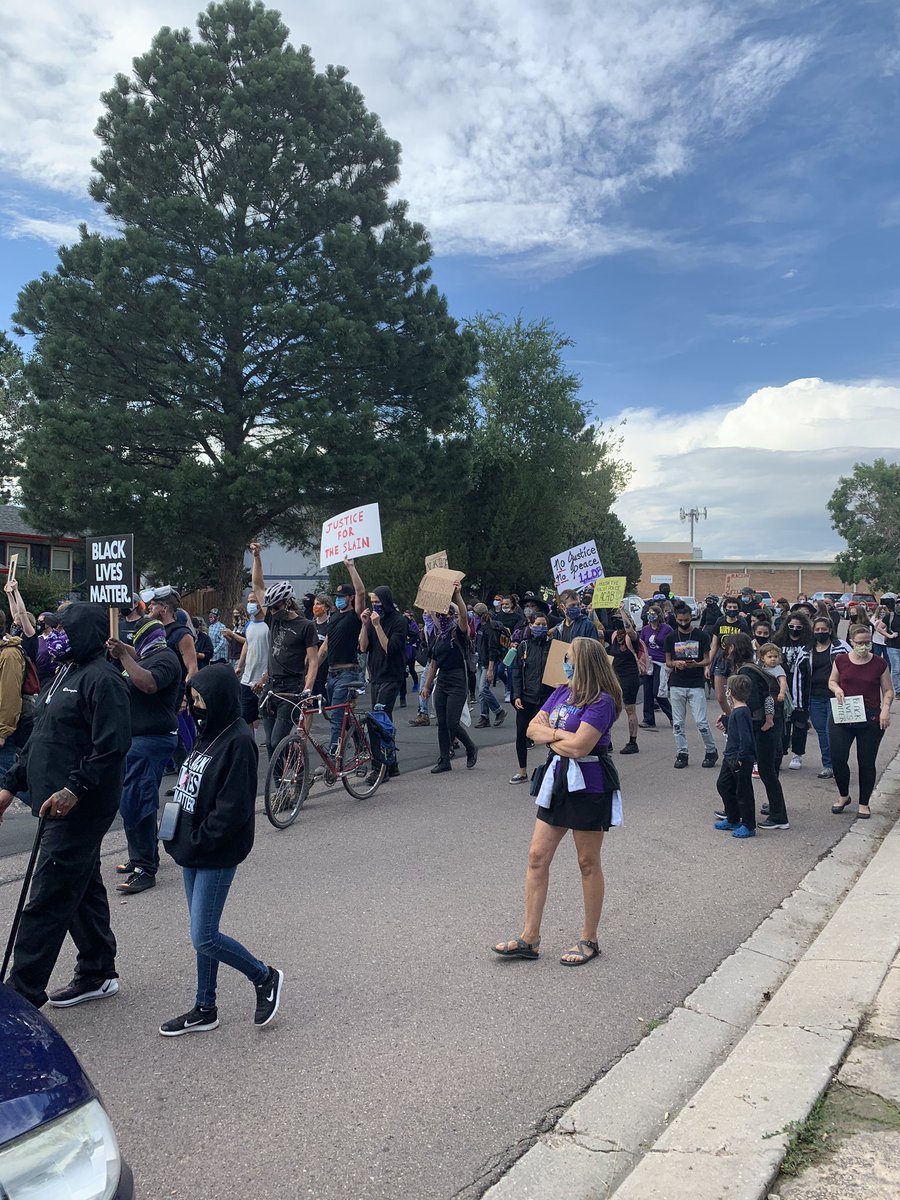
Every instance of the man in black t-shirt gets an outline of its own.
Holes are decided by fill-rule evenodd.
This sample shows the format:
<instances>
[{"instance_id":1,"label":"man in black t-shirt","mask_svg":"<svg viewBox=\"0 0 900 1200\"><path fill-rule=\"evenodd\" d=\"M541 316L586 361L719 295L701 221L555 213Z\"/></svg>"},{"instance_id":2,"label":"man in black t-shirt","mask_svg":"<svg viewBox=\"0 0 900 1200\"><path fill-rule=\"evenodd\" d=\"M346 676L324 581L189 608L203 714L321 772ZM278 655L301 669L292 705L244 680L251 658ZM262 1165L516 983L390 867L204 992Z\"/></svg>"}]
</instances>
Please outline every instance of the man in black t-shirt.
<instances>
[{"instance_id":1,"label":"man in black t-shirt","mask_svg":"<svg viewBox=\"0 0 900 1200\"><path fill-rule=\"evenodd\" d=\"M713 768L718 758L718 749L708 721L705 685L705 672L710 660L710 637L703 629L692 630L691 608L684 604L675 606L676 629L665 638L666 665L669 670L669 699L672 710L672 721L677 753L674 766L677 770L688 766L689 756L685 725L686 714L689 707L705 747L705 756L701 766Z\"/></svg>"},{"instance_id":2,"label":"man in black t-shirt","mask_svg":"<svg viewBox=\"0 0 900 1200\"><path fill-rule=\"evenodd\" d=\"M329 706L346 703L352 689L364 687L365 683L359 663L359 646L362 629L362 614L366 609L366 594L364 584L351 558L344 558L353 585L339 584L334 595L335 610L326 624L326 637L319 649L319 661L327 663L327 697ZM330 714L332 754L336 751L344 712L338 710Z\"/></svg>"},{"instance_id":3,"label":"man in black t-shirt","mask_svg":"<svg viewBox=\"0 0 900 1200\"><path fill-rule=\"evenodd\" d=\"M120 662L128 684L131 715L132 741L125 763L125 772L120 809L125 829L128 851L127 861L116 866L117 872L128 877L116 887L120 893L135 894L153 887L159 864L157 832L158 796L164 770L177 744L177 711L180 701L182 666L178 654L167 646L165 627L156 619L145 619L134 631L131 646L120 639L107 642L110 656Z\"/></svg>"},{"instance_id":4,"label":"man in black t-shirt","mask_svg":"<svg viewBox=\"0 0 900 1200\"><path fill-rule=\"evenodd\" d=\"M301 615L290 582L282 581L267 587L263 575L260 544L250 543L252 559L252 587L257 597L261 597L265 621L270 631L268 670L257 685L267 691L267 697L260 707L270 759L280 742L291 730L295 699L280 699L278 694L292 696L312 693L318 668L318 638L314 623Z\"/></svg>"}]
</instances>

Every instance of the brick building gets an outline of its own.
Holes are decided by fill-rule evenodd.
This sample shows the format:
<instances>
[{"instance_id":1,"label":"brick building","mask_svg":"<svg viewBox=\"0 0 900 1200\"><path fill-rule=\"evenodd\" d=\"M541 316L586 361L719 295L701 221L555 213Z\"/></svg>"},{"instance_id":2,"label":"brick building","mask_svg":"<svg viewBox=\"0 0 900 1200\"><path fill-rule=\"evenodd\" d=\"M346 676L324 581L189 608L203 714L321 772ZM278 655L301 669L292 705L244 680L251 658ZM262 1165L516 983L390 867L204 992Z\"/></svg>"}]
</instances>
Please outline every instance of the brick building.
<instances>
[{"instance_id":1,"label":"brick building","mask_svg":"<svg viewBox=\"0 0 900 1200\"><path fill-rule=\"evenodd\" d=\"M643 598L653 594L655 585L668 582L675 594L693 596L699 599L710 593L720 595L725 592L727 578L731 577L732 586L739 588L746 580L753 588L769 591L773 597L785 596L792 601L800 591L809 595L817 591L849 591L853 585L838 580L831 572L832 560L800 560L704 559L701 548L688 542L637 542L637 548L642 566L642 576L637 591Z\"/></svg>"}]
</instances>

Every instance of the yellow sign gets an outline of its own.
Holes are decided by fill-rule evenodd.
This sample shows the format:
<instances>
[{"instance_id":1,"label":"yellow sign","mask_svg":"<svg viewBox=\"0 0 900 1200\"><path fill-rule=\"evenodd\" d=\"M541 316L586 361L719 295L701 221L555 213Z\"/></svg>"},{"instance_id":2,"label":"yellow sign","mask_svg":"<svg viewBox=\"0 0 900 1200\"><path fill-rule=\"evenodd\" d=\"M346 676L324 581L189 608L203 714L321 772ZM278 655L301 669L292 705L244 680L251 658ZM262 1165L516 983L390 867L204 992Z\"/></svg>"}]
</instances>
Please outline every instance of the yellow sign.
<instances>
[{"instance_id":1,"label":"yellow sign","mask_svg":"<svg viewBox=\"0 0 900 1200\"><path fill-rule=\"evenodd\" d=\"M604 577L595 581L591 604L593 609L604 608L617 608L624 597L626 588L626 577Z\"/></svg>"}]
</instances>

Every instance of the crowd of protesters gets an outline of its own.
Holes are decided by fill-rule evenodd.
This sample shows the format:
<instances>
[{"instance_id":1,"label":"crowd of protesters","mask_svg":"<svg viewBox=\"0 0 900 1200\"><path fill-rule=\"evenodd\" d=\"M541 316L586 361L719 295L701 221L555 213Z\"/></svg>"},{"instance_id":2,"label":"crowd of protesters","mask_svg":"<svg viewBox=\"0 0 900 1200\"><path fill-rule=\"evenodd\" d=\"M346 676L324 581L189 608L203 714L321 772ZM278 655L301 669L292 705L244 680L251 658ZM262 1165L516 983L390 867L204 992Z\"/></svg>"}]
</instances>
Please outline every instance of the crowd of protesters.
<instances>
[{"instance_id":1,"label":"crowd of protesters","mask_svg":"<svg viewBox=\"0 0 900 1200\"><path fill-rule=\"evenodd\" d=\"M220 931L220 919L235 872L252 848L259 751L255 731L260 720L269 757L296 722L297 698L321 696L330 707L331 753L338 751L344 701L367 690L369 704L389 720L416 695L415 727L437 726L436 775L452 771L458 750L471 770L478 762L477 730L502 725L510 705L515 721L515 766L509 784L529 783L537 808L527 878L523 934L492 947L503 957L537 958L551 860L564 834L573 831L586 905L581 935L560 961L579 966L599 954L596 932L604 895L599 853L605 832L621 822L621 791L610 731L623 709L628 724L617 753L638 755L640 740L668 722L674 742L674 770L689 769L688 713L704 747L701 767L718 769L716 827L741 840L790 827L781 771L802 770L811 726L822 758L818 778L835 780L838 815L851 805L849 755L856 745L859 818L869 817L877 754L900 678L900 619L894 595L886 594L871 617L864 604L849 606L847 640L837 638L838 616L828 603L781 598L770 612L748 587L737 596L708 597L699 618L665 587L641 608L592 609L590 590L466 597L458 586L445 612L401 611L388 584L367 588L353 560L345 560L349 582L298 598L290 581L265 582L259 544L251 543L251 588L223 622L218 609L190 616L173 587L148 588L122 607L117 636L111 636L106 609L76 601L36 617L28 612L15 582L6 585L12 628L0 612L0 819L17 795L41 818L40 855L15 945L9 985L35 1004L64 1007L117 994L116 945L99 860L101 840L120 812L128 841L117 890L131 896L155 887L160 843L182 870L198 976L194 1006L159 1026L164 1037L217 1028L216 973L221 962L243 973L255 989L254 1022L267 1025L279 1008L284 974ZM49 980L67 931L78 951L73 981L48 995ZM565 685L545 681L553 643L559 644ZM176 775L159 825L159 796L166 771ZM529 774L528 753L535 746L547 755ZM766 798L757 815L753 779L758 778Z\"/></svg>"}]
</instances>

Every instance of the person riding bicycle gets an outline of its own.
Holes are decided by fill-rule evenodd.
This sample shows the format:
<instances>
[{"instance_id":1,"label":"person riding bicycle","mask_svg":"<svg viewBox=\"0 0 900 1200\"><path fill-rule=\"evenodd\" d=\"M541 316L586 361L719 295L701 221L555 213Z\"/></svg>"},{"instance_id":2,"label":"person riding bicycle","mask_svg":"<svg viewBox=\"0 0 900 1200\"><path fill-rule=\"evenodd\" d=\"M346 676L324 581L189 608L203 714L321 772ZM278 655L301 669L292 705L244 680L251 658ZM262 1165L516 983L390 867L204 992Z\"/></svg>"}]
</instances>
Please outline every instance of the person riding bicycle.
<instances>
[{"instance_id":1,"label":"person riding bicycle","mask_svg":"<svg viewBox=\"0 0 900 1200\"><path fill-rule=\"evenodd\" d=\"M265 587L259 543L250 543L252 558L252 585L257 596L261 596L265 619L270 631L268 670L255 686L259 690L265 689L267 696L261 707L267 747L270 758L279 742L291 731L295 700L279 698L312 691L318 668L318 639L313 622L301 615L294 597L293 586L286 580Z\"/></svg>"},{"instance_id":2,"label":"person riding bicycle","mask_svg":"<svg viewBox=\"0 0 900 1200\"><path fill-rule=\"evenodd\" d=\"M352 559L348 557L344 559L353 585L341 584L337 587L334 600L335 610L328 619L325 638L318 650L318 661L327 663L327 699L329 707L346 703L354 689L363 688L365 684L359 662L359 642L362 629L362 614L366 609L366 593L364 585ZM336 708L329 716L331 727L331 754L336 753L342 722L342 711Z\"/></svg>"}]
</instances>

